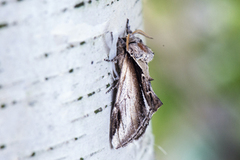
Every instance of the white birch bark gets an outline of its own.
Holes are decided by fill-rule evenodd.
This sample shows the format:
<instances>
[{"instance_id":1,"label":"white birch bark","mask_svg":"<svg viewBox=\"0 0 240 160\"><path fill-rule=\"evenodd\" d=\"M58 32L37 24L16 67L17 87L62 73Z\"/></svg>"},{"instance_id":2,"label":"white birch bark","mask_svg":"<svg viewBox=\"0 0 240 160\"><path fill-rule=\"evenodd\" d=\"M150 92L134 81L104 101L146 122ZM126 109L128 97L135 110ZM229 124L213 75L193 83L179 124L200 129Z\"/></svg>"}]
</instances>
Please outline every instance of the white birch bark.
<instances>
[{"instance_id":1,"label":"white birch bark","mask_svg":"<svg viewBox=\"0 0 240 160\"><path fill-rule=\"evenodd\" d=\"M142 29L142 2L138 0L93 0L83 1L79 0L45 1L22 1L5 1L0 4L0 116L0 160L30 160L81 159L88 160L101 159L128 160L153 159L153 139L150 126L141 139L121 149L115 150L110 148L109 141L109 123L112 98L112 93L105 94L113 81L111 75L112 65L104 60L111 53L110 58L113 58L115 44L112 43L109 32L113 33L115 43L117 37L122 35L125 28L126 18L130 19L131 30Z\"/></svg>"}]
</instances>

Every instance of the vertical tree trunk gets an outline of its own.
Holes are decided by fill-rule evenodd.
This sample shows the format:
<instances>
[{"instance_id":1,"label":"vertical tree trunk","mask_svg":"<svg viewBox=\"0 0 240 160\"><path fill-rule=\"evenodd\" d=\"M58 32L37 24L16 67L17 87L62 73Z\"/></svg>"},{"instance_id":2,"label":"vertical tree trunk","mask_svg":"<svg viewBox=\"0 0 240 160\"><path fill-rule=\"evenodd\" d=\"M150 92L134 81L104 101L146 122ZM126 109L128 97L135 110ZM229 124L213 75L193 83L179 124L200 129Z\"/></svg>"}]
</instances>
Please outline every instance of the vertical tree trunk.
<instances>
[{"instance_id":1,"label":"vertical tree trunk","mask_svg":"<svg viewBox=\"0 0 240 160\"><path fill-rule=\"evenodd\" d=\"M105 94L113 80L111 76L111 63L105 62L104 58L113 57L115 52L114 47L118 36L121 36L125 28L126 18L130 19L131 30L142 29L142 1L136 0L120 0L108 1L92 0L84 1L78 0L70 1L66 0L60 1L3 1L0 5L0 117L0 160L18 159L22 160L29 159L33 160L62 159L112 159L116 160L129 159L153 159L153 139L150 127L141 139L121 149L115 150L110 148L109 141L109 123L112 100L112 93ZM113 35L113 40L110 36L111 31Z\"/></svg>"}]
</instances>

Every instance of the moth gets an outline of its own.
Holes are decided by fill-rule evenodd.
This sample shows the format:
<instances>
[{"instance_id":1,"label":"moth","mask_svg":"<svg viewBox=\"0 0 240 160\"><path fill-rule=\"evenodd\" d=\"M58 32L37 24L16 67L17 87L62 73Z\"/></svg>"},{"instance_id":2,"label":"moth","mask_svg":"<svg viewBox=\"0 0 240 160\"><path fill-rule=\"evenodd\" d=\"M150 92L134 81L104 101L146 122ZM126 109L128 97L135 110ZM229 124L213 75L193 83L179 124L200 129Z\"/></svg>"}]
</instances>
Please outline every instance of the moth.
<instances>
[{"instance_id":1,"label":"moth","mask_svg":"<svg viewBox=\"0 0 240 160\"><path fill-rule=\"evenodd\" d=\"M115 67L120 78L116 80L115 89L114 104L111 110L110 121L110 139L111 147L117 149L125 146L129 143L141 137L144 133L147 127L152 116L158 109L163 104L153 91L151 84L152 79L149 74L148 64L153 58L154 54L151 49L144 45L141 39L135 36L135 34L140 34L148 38L152 38L147 36L143 31L139 30L132 32L129 25L129 21L127 18L126 31L126 37L118 38L117 45L117 55L111 60L106 61L112 61L116 63Z\"/></svg>"}]
</instances>

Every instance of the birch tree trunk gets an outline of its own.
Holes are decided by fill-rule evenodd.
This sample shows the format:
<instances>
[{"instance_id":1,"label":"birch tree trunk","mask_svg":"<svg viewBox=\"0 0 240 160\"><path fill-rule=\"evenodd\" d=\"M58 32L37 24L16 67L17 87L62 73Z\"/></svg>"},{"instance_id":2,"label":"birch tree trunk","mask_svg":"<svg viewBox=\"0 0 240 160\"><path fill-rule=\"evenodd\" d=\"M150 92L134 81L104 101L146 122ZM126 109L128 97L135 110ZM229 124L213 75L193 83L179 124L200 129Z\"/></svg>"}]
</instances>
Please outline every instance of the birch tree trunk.
<instances>
[{"instance_id":1,"label":"birch tree trunk","mask_svg":"<svg viewBox=\"0 0 240 160\"><path fill-rule=\"evenodd\" d=\"M114 57L117 37L122 35L125 29L126 19L130 19L131 30L142 29L142 1L136 0L93 0L83 1L79 0L45 1L18 1L2 1L0 5L0 117L0 160L40 160L69 159L73 160L82 159L86 160L103 159L115 160L154 159L153 150L153 139L150 126L141 139L123 148L116 150L110 148L109 139L109 123L112 100L112 93L106 93L113 81L111 74L113 65L103 60ZM109 32L113 34L112 39Z\"/></svg>"}]
</instances>

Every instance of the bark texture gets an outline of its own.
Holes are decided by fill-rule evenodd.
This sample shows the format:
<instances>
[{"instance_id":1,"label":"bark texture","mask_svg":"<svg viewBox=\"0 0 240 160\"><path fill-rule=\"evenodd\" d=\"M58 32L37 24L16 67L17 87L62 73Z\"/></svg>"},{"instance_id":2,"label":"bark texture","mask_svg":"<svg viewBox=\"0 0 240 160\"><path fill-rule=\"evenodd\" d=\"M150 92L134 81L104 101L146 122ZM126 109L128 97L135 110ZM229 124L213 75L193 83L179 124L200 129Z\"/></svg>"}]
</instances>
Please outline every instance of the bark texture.
<instances>
[{"instance_id":1,"label":"bark texture","mask_svg":"<svg viewBox=\"0 0 240 160\"><path fill-rule=\"evenodd\" d=\"M122 34L125 28L126 18L130 19L131 30L142 29L142 0L116 0L112 1L106 0L70 1L66 0L60 1L22 1L5 1L0 4L0 124L0 159L9 160L28 160L81 159L106 159L113 160L153 159L153 139L150 126L141 139L121 149L115 150L110 148L109 141L109 124L112 99L112 93L105 94L113 80L111 75L112 69L111 64L103 60L114 55L116 38Z\"/></svg>"}]
</instances>

